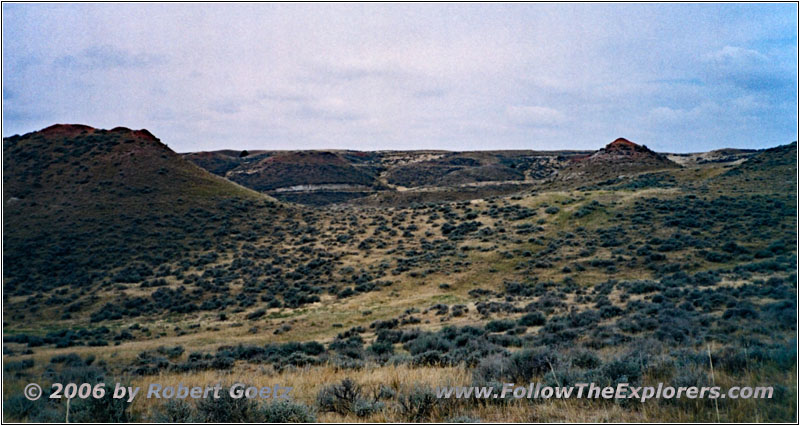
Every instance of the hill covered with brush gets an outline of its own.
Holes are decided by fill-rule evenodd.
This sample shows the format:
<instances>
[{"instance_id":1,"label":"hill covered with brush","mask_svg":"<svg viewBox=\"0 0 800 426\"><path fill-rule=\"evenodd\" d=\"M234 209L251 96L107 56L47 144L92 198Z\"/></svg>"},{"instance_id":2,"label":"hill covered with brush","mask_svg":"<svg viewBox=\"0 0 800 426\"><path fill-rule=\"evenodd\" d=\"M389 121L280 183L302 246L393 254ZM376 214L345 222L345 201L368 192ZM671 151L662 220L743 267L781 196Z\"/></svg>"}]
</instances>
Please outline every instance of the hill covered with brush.
<instances>
[{"instance_id":1,"label":"hill covered with brush","mask_svg":"<svg viewBox=\"0 0 800 426\"><path fill-rule=\"evenodd\" d=\"M173 261L194 250L199 241L206 240L212 231L211 227L238 220L236 211L242 206L274 204L268 197L220 178L183 159L146 130L132 130L120 127L105 131L82 125L54 125L43 130L3 139L4 189L4 284L7 295L30 294L63 286L92 287L108 281L107 276L120 267L151 271L167 260Z\"/></svg>"},{"instance_id":2,"label":"hill covered with brush","mask_svg":"<svg viewBox=\"0 0 800 426\"><path fill-rule=\"evenodd\" d=\"M617 177L624 174L631 174L663 169L678 168L678 164L670 160L664 155L654 152L645 146L640 145L623 138L618 138L601 149L587 156L575 158L573 162L559 174L559 181L582 181L589 183L594 181Z\"/></svg>"}]
</instances>

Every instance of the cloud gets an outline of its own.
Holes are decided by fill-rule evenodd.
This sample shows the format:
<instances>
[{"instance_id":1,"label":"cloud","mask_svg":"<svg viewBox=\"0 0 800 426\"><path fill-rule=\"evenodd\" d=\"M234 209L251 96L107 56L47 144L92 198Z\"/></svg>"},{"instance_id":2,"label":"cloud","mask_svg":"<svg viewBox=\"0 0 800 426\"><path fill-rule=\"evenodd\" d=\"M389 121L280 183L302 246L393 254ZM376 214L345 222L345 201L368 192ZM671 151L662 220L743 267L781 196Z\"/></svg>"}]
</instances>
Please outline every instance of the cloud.
<instances>
[{"instance_id":1,"label":"cloud","mask_svg":"<svg viewBox=\"0 0 800 426\"><path fill-rule=\"evenodd\" d=\"M223 114L234 114L240 112L242 108L242 102L235 100L226 100L222 101L211 102L210 109L216 112Z\"/></svg>"},{"instance_id":2,"label":"cloud","mask_svg":"<svg viewBox=\"0 0 800 426\"><path fill-rule=\"evenodd\" d=\"M69 68L81 70L89 70L94 69L99 70L121 68L131 69L132 68L143 68L162 64L166 62L163 56L145 53L133 53L108 45L90 46L75 55L67 55L61 56L55 59L54 64L59 67Z\"/></svg>"},{"instance_id":3,"label":"cloud","mask_svg":"<svg viewBox=\"0 0 800 426\"><path fill-rule=\"evenodd\" d=\"M308 101L309 97L290 90L277 90L271 89L269 90L262 91L257 94L257 99L263 101L286 102L290 103Z\"/></svg>"},{"instance_id":4,"label":"cloud","mask_svg":"<svg viewBox=\"0 0 800 426\"><path fill-rule=\"evenodd\" d=\"M749 66L755 64L763 64L769 59L764 55L757 51L740 47L732 46L726 46L721 49L710 53L706 55L706 59L711 62L728 66L740 67L743 66Z\"/></svg>"},{"instance_id":5,"label":"cloud","mask_svg":"<svg viewBox=\"0 0 800 426\"><path fill-rule=\"evenodd\" d=\"M346 66L332 64L327 65L316 65L309 68L308 74L311 78L323 81L335 81L352 82L356 80L370 79L395 80L407 77L407 74L398 69L392 69L384 67L360 65Z\"/></svg>"},{"instance_id":6,"label":"cloud","mask_svg":"<svg viewBox=\"0 0 800 426\"><path fill-rule=\"evenodd\" d=\"M661 127L666 128L679 125L684 126L693 126L701 119L707 116L708 112L713 109L717 109L715 105L711 104L705 104L703 105L686 109L661 106L651 109L647 115L647 119L654 124Z\"/></svg>"},{"instance_id":7,"label":"cloud","mask_svg":"<svg viewBox=\"0 0 800 426\"><path fill-rule=\"evenodd\" d=\"M761 91L784 90L793 82L792 72L782 66L780 58L770 56L756 50L735 46L725 46L719 50L706 54L704 58L712 81L732 84L737 87L749 90Z\"/></svg>"},{"instance_id":8,"label":"cloud","mask_svg":"<svg viewBox=\"0 0 800 426\"><path fill-rule=\"evenodd\" d=\"M279 104L277 107L280 117L286 120L296 119L307 120L321 120L347 122L360 120L366 117L365 111L356 107L345 99L337 97L319 97L315 98L309 98L298 102L293 100Z\"/></svg>"},{"instance_id":9,"label":"cloud","mask_svg":"<svg viewBox=\"0 0 800 426\"><path fill-rule=\"evenodd\" d=\"M418 90L412 93L412 96L418 98L422 99L435 98L441 98L445 97L448 93L447 89L439 88L432 88L430 89L424 89Z\"/></svg>"},{"instance_id":10,"label":"cloud","mask_svg":"<svg viewBox=\"0 0 800 426\"><path fill-rule=\"evenodd\" d=\"M524 106L510 106L506 108L506 114L513 123L525 126L532 126L536 127L543 126L553 126L561 124L566 121L566 116L561 112L552 108L540 106Z\"/></svg>"}]
</instances>

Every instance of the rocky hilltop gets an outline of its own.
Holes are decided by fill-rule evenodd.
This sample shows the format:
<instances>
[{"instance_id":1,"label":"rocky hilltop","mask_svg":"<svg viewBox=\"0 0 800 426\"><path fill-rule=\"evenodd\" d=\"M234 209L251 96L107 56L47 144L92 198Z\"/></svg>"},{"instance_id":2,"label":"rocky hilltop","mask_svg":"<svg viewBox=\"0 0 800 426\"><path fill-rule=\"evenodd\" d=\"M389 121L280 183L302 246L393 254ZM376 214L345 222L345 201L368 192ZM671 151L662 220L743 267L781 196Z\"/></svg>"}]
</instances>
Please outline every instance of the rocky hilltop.
<instances>
[{"instance_id":1,"label":"rocky hilltop","mask_svg":"<svg viewBox=\"0 0 800 426\"><path fill-rule=\"evenodd\" d=\"M678 164L670 160L664 155L655 152L646 147L623 138L618 138L601 149L587 156L578 158L560 173L558 179L560 181L580 181L584 184L590 184L596 181L619 177L623 175L663 169L678 168Z\"/></svg>"}]
</instances>

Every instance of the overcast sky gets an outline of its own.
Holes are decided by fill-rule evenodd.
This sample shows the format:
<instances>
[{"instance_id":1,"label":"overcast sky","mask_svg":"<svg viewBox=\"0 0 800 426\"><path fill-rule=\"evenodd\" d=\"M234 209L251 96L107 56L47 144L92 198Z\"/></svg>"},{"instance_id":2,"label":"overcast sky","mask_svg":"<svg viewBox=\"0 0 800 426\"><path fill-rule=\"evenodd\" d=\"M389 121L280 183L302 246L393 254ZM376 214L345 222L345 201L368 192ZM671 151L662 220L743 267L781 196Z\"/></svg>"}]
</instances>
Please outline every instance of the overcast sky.
<instances>
[{"instance_id":1,"label":"overcast sky","mask_svg":"<svg viewBox=\"0 0 800 426\"><path fill-rule=\"evenodd\" d=\"M146 128L178 152L220 149L309 149L313 148L386 149L596 149L621 136L661 151L688 152L728 147L771 147L797 139L797 6L793 4L64 4L7 4L2 5L3 136L37 130L54 123L79 123L104 128L117 127Z\"/></svg>"}]
</instances>

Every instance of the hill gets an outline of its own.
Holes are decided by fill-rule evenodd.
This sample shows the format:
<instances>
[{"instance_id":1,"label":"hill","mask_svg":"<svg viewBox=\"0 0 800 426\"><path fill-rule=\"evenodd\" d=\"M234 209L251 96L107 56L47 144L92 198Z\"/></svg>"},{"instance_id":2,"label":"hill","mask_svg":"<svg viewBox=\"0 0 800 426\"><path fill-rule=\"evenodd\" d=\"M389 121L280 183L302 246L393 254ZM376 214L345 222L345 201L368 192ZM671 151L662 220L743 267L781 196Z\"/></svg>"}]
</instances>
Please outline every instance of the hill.
<instances>
[{"instance_id":1,"label":"hill","mask_svg":"<svg viewBox=\"0 0 800 426\"><path fill-rule=\"evenodd\" d=\"M728 188L733 191L741 192L770 191L776 196L792 192L797 186L797 141L792 143L768 149L757 151L735 166L730 168L713 180L713 184L720 188Z\"/></svg>"},{"instance_id":2,"label":"hill","mask_svg":"<svg viewBox=\"0 0 800 426\"><path fill-rule=\"evenodd\" d=\"M788 144L783 145L758 152L758 154L750 157L740 166L736 169L744 171L762 172L767 171L773 172L776 167L783 171L789 171L796 170L797 166L797 141Z\"/></svg>"},{"instance_id":3,"label":"hill","mask_svg":"<svg viewBox=\"0 0 800 426\"><path fill-rule=\"evenodd\" d=\"M184 158L204 169L216 175L224 176L226 172L238 166L242 161L244 157L240 151L226 150L221 151L201 152L183 154Z\"/></svg>"},{"instance_id":4,"label":"hill","mask_svg":"<svg viewBox=\"0 0 800 426\"><path fill-rule=\"evenodd\" d=\"M741 162L745 160L749 157L758 152L758 150L750 149L741 149L725 148L707 152L683 154L668 154L667 158L683 166L699 165L711 163L732 163Z\"/></svg>"},{"instance_id":5,"label":"hill","mask_svg":"<svg viewBox=\"0 0 800 426\"><path fill-rule=\"evenodd\" d=\"M563 182L579 182L585 184L590 184L600 180L618 177L622 175L638 173L648 171L681 167L676 163L671 161L665 156L654 152L645 146L640 145L623 138L618 138L603 148L588 156L576 158L570 165L560 172L557 180Z\"/></svg>"},{"instance_id":6,"label":"hill","mask_svg":"<svg viewBox=\"0 0 800 426\"><path fill-rule=\"evenodd\" d=\"M164 259L182 258L197 240L206 238L202 225L210 216L223 215L235 221L235 205L273 203L267 197L213 175L183 159L146 130L133 130L121 127L105 130L82 125L55 125L39 131L3 139L4 189L4 286L7 294L30 294L66 285L77 287L96 285L114 270L139 261L148 268L157 268Z\"/></svg>"},{"instance_id":7,"label":"hill","mask_svg":"<svg viewBox=\"0 0 800 426\"><path fill-rule=\"evenodd\" d=\"M325 151L281 152L247 164L246 168L241 167L229 171L224 175L233 181L238 182L250 188L261 191L287 189L301 185L343 185L370 186L376 184L377 167L366 165L369 154L365 153L342 153Z\"/></svg>"},{"instance_id":8,"label":"hill","mask_svg":"<svg viewBox=\"0 0 800 426\"><path fill-rule=\"evenodd\" d=\"M232 193L246 198L259 197L255 193L219 178L183 159L146 130L136 131L121 127L110 130L97 129L80 125L55 125L40 131L4 139L4 184L6 188L6 202L10 198L17 198L14 211L33 209L33 213L51 213L54 207L64 209L81 208L81 214L102 212L106 207L141 202L148 208L162 202L174 203L176 198L184 197L186 202L206 202L215 197L226 196ZM89 198L98 205L87 211L84 204Z\"/></svg>"},{"instance_id":9,"label":"hill","mask_svg":"<svg viewBox=\"0 0 800 426\"><path fill-rule=\"evenodd\" d=\"M226 150L221 151L183 154L185 158L213 173L252 189L268 194L282 200L312 205L323 205L365 196L377 190L386 189L379 179L379 174L383 169L377 154L353 151L263 151L241 152Z\"/></svg>"},{"instance_id":10,"label":"hill","mask_svg":"<svg viewBox=\"0 0 800 426\"><path fill-rule=\"evenodd\" d=\"M665 156L652 151L644 145L639 145L624 138L619 138L589 156L575 159L573 163L559 174L559 181L584 181L589 183L593 181L612 178L625 174L638 173L646 171L681 167L676 163L671 161Z\"/></svg>"}]
</instances>

